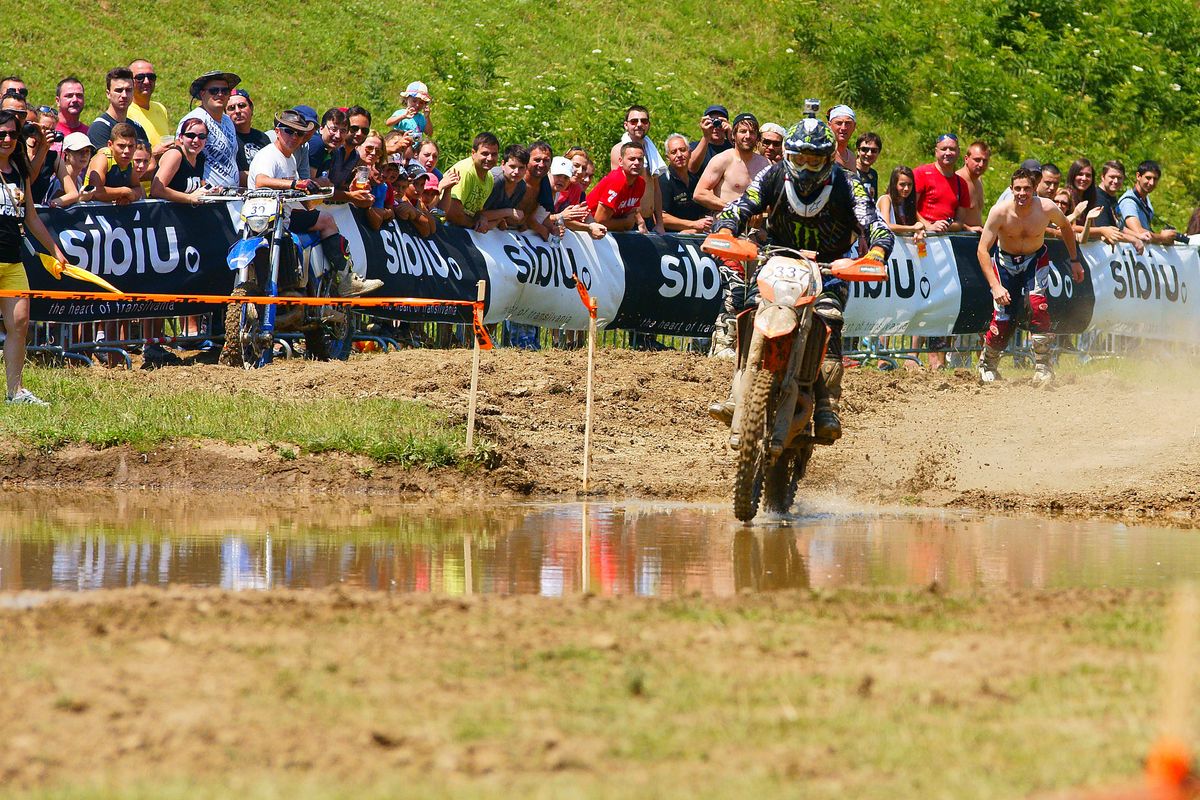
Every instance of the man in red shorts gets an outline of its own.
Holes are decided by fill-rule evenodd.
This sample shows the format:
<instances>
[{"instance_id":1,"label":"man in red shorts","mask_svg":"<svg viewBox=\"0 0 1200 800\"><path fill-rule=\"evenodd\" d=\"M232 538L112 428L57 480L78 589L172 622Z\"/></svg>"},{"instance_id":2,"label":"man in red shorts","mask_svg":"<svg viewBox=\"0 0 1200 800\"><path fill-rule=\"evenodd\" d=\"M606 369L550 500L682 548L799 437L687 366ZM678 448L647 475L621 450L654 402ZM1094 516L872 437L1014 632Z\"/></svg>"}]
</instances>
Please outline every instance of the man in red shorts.
<instances>
[{"instance_id":1,"label":"man in red shorts","mask_svg":"<svg viewBox=\"0 0 1200 800\"><path fill-rule=\"evenodd\" d=\"M597 222L603 225L610 231L628 231L636 229L642 233L648 233L644 218L637 212L645 189L645 180L642 176L645 162L645 153L642 145L634 142L627 142L620 147L618 165L595 186L587 196L587 204L590 212Z\"/></svg>"}]
</instances>

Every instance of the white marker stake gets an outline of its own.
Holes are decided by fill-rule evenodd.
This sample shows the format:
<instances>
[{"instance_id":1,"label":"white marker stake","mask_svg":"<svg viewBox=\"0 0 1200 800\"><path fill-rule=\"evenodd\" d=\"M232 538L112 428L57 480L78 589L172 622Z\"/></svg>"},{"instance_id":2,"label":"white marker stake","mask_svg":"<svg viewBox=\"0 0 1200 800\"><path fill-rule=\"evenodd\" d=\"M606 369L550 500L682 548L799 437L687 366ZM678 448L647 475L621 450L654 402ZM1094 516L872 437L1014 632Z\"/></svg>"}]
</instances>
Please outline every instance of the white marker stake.
<instances>
[{"instance_id":1,"label":"white marker stake","mask_svg":"<svg viewBox=\"0 0 1200 800\"><path fill-rule=\"evenodd\" d=\"M469 452L473 448L479 372L481 353L481 343L478 335L474 330L474 323L472 328L474 343L468 416L467 425L466 446ZM480 303L484 302L486 295L486 281L480 280L477 285L477 299ZM479 323L482 324L482 317ZM473 310L473 314L478 312Z\"/></svg>"},{"instance_id":2,"label":"white marker stake","mask_svg":"<svg viewBox=\"0 0 1200 800\"><path fill-rule=\"evenodd\" d=\"M591 301L588 334L588 353L586 397L583 468L582 491L586 494L589 488L590 454L593 407L595 345L597 332L596 313L597 305L594 297Z\"/></svg>"}]
</instances>

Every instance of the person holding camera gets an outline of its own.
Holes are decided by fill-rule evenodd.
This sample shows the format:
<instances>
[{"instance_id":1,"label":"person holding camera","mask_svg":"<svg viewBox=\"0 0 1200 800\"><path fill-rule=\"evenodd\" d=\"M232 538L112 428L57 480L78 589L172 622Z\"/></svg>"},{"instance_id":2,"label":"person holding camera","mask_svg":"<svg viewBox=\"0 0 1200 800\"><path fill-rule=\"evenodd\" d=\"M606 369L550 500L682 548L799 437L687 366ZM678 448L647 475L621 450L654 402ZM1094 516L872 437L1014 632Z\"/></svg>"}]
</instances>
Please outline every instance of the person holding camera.
<instances>
[{"instance_id":1,"label":"person holding camera","mask_svg":"<svg viewBox=\"0 0 1200 800\"><path fill-rule=\"evenodd\" d=\"M691 152L688 163L688 172L693 175L701 175L713 157L734 147L730 139L732 132L727 109L721 105L714 104L707 107L700 121L701 135L699 140L691 143Z\"/></svg>"}]
</instances>

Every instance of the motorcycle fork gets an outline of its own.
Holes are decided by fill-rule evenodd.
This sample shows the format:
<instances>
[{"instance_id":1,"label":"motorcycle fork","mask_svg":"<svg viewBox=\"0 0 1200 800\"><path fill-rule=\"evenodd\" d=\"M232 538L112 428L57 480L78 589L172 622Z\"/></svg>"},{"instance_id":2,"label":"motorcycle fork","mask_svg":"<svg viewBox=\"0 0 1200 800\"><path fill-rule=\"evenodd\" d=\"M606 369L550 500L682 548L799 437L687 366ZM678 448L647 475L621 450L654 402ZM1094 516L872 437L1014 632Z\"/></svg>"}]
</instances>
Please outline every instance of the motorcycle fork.
<instances>
[{"instance_id":1,"label":"motorcycle fork","mask_svg":"<svg viewBox=\"0 0 1200 800\"><path fill-rule=\"evenodd\" d=\"M286 232L284 228L286 224L285 216L281 212L277 217L270 248L269 267L264 296L277 298L281 256L281 241ZM263 322L261 331L264 345L260 361L260 366L270 363L273 359L274 342L273 340L275 325L277 305L273 303L265 305Z\"/></svg>"},{"instance_id":2,"label":"motorcycle fork","mask_svg":"<svg viewBox=\"0 0 1200 800\"><path fill-rule=\"evenodd\" d=\"M788 336L773 341L772 346L781 350L786 349L786 363L782 364L781 392L776 405L776 410L769 448L772 457L776 457L784 451L794 437L796 413L798 409L807 410L807 403L801 403L798 379L808 342L812 316L809 309L805 308L798 311L797 328Z\"/></svg>"}]
</instances>

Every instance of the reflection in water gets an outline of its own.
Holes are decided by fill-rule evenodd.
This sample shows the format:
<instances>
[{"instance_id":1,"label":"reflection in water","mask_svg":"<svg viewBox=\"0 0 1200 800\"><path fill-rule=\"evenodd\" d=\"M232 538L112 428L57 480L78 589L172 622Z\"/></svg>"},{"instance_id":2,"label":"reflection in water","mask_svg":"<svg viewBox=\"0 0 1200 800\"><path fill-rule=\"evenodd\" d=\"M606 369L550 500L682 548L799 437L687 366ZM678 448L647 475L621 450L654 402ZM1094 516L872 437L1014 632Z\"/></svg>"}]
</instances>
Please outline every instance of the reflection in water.
<instances>
[{"instance_id":1,"label":"reflection in water","mask_svg":"<svg viewBox=\"0 0 1200 800\"><path fill-rule=\"evenodd\" d=\"M343 585L394 592L569 595L586 592L618 596L728 595L737 591L857 585L976 587L1167 586L1182 577L1194 577L1200 564L1200 539L1194 531L1126 527L1118 523L979 517L961 514L819 513L786 520L768 527L743 528L731 520L725 508L646 503L570 505L509 504L491 508L408 505L303 509L231 508L231 502L127 495L71 506L53 498L24 493L0 497L0 590L83 590L144 585L214 586L234 590Z\"/></svg>"}]
</instances>

